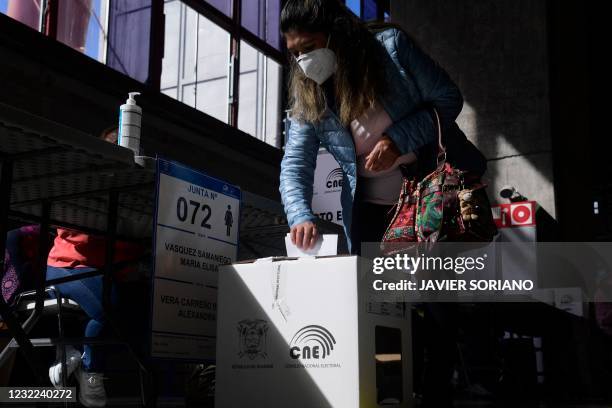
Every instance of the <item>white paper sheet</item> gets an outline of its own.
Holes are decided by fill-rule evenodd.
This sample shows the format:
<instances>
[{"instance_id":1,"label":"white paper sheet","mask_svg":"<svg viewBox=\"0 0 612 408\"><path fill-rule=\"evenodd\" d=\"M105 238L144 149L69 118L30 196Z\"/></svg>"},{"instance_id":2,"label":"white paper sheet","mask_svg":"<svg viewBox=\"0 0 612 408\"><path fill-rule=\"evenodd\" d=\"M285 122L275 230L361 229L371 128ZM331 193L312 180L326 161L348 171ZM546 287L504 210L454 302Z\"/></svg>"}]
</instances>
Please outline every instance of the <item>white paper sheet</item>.
<instances>
[{"instance_id":1,"label":"white paper sheet","mask_svg":"<svg viewBox=\"0 0 612 408\"><path fill-rule=\"evenodd\" d=\"M286 251L287 249L287 256L292 257L315 256L330 256L337 255L338 241L338 234L324 234L320 236L314 247L308 250L303 250L295 246L291 241L290 233L285 236Z\"/></svg>"}]
</instances>

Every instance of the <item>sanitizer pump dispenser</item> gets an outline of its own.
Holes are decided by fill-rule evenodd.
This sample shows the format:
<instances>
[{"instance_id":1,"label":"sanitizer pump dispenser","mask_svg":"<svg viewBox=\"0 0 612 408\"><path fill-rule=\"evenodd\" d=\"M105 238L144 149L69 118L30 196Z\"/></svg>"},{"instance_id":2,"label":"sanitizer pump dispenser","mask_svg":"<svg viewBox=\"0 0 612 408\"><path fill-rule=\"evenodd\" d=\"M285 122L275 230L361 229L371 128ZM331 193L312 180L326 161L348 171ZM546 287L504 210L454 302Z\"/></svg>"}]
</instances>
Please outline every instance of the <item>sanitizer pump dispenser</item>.
<instances>
[{"instance_id":1,"label":"sanitizer pump dispenser","mask_svg":"<svg viewBox=\"0 0 612 408\"><path fill-rule=\"evenodd\" d=\"M140 95L138 92L130 92L126 103L120 106L118 144L123 147L129 148L133 151L135 156L139 156L140 144L142 109L136 103L135 96Z\"/></svg>"}]
</instances>

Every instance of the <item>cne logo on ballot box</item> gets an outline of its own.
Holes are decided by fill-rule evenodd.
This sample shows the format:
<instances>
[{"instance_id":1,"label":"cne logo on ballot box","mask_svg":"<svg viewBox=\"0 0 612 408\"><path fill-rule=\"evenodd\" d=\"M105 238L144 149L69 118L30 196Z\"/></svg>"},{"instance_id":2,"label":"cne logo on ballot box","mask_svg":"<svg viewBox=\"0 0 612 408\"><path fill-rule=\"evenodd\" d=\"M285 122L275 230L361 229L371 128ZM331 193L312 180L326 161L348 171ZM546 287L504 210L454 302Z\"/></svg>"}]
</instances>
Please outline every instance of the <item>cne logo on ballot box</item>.
<instances>
[{"instance_id":1,"label":"cne logo on ballot box","mask_svg":"<svg viewBox=\"0 0 612 408\"><path fill-rule=\"evenodd\" d=\"M292 359L324 359L330 355L334 348L336 341L331 332L324 327L319 325L308 325L299 330L294 336L291 341L289 354Z\"/></svg>"}]
</instances>

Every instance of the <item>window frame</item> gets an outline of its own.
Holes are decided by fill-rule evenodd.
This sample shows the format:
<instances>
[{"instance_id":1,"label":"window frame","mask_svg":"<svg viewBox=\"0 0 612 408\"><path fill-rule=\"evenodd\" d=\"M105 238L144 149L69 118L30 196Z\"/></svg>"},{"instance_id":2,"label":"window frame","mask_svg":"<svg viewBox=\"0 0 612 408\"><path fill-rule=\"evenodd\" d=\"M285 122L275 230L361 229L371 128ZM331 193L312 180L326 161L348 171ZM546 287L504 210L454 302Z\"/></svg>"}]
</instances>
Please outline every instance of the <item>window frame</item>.
<instances>
[{"instance_id":1,"label":"window frame","mask_svg":"<svg viewBox=\"0 0 612 408\"><path fill-rule=\"evenodd\" d=\"M230 54L231 74L228 99L228 125L233 127L238 128L240 72L240 44L241 40L248 42L251 46L264 55L284 67L288 65L283 42L281 41L281 50L278 50L241 25L242 0L232 0L232 17L228 16L204 0L178 0L230 34ZM164 0L151 0L155 3L159 3L158 7L152 7L152 18L161 29L154 29L154 22L152 21L152 34L156 32L162 37L155 39L151 38L150 78L155 81L150 84L160 90L161 74L161 65L163 57L165 24L163 10ZM281 103L285 103L285 96L281 95ZM284 4L284 0L281 0L280 10ZM285 79L281 78L281 84Z\"/></svg>"},{"instance_id":2,"label":"window frame","mask_svg":"<svg viewBox=\"0 0 612 408\"><path fill-rule=\"evenodd\" d=\"M38 21L39 21L37 31L42 34L56 41L59 41L57 37L59 11L59 1L47 0L40 0L40 9ZM100 27L105 37L104 42L103 56L102 60L94 58L92 58L107 66L108 50L108 40L109 18L112 0L106 0L106 9L104 15L98 16L104 25L100 24ZM152 0L152 6L158 0Z\"/></svg>"},{"instance_id":3,"label":"window frame","mask_svg":"<svg viewBox=\"0 0 612 408\"><path fill-rule=\"evenodd\" d=\"M364 21L384 21L384 17L385 11L389 12L390 6L390 0L373 0L376 4L376 20L365 20L364 16L366 0L359 0L360 8L360 14L358 17ZM347 0L344 0L344 4L347 5Z\"/></svg>"},{"instance_id":4,"label":"window frame","mask_svg":"<svg viewBox=\"0 0 612 408\"><path fill-rule=\"evenodd\" d=\"M286 80L289 63L284 42L280 40L280 49L277 49L246 28L242 26L242 0L231 0L231 16L227 15L210 4L205 0L178 0L215 24L228 33L230 37L229 61L231 72L228 97L228 126L238 129L241 47L241 41L245 41L257 51L281 66L281 79L279 121L281 148L283 144L283 107L287 105ZM149 40L149 63L146 84L161 94L162 61L164 57L165 27L164 0L151 0L151 16ZM57 21L58 5L57 1L47 0L41 0L41 9L39 31L57 41ZM377 20L383 20L385 11L389 6L389 0L373 0L377 5ZM360 0L361 19L365 9L365 0ZM279 9L281 11L287 0L280 0ZM112 8L113 0L108 0L108 11Z\"/></svg>"}]
</instances>

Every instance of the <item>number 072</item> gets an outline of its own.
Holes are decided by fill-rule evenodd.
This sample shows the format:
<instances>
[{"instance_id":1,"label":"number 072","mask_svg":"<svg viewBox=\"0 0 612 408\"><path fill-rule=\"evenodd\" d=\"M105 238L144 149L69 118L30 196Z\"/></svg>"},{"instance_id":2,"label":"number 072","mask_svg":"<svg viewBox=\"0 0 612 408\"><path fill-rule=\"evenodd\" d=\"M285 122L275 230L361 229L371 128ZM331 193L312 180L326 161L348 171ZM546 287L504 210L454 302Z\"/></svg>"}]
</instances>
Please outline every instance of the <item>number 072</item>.
<instances>
[{"instance_id":1,"label":"number 072","mask_svg":"<svg viewBox=\"0 0 612 408\"><path fill-rule=\"evenodd\" d=\"M208 222L211 216L211 207L206 204L202 204L197 201L191 200L187 201L187 199L183 197L179 197L177 203L177 217L181 222L185 222L189 221L192 225L195 225L199 214L203 212L203 215L200 226L204 228L211 229L211 225Z\"/></svg>"}]
</instances>

